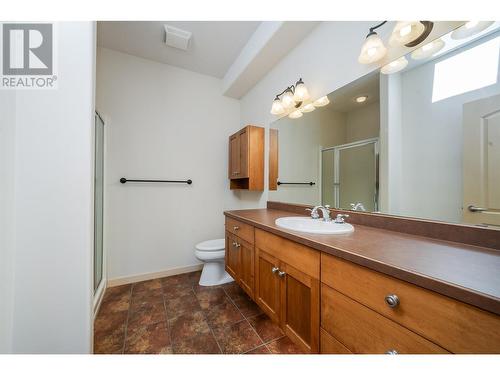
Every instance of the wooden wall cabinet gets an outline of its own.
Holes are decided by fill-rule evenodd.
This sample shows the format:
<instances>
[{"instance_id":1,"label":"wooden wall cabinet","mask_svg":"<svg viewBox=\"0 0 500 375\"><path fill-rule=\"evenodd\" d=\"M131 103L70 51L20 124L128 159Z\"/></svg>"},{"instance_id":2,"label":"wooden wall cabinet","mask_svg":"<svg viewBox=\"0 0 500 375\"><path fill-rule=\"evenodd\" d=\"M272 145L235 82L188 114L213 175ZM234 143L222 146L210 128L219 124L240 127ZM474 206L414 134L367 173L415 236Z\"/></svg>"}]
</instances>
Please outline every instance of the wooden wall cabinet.
<instances>
[{"instance_id":1,"label":"wooden wall cabinet","mask_svg":"<svg viewBox=\"0 0 500 375\"><path fill-rule=\"evenodd\" d=\"M264 190L264 128L251 125L249 125L229 137L229 160L228 177L230 180L230 189Z\"/></svg>"}]
</instances>

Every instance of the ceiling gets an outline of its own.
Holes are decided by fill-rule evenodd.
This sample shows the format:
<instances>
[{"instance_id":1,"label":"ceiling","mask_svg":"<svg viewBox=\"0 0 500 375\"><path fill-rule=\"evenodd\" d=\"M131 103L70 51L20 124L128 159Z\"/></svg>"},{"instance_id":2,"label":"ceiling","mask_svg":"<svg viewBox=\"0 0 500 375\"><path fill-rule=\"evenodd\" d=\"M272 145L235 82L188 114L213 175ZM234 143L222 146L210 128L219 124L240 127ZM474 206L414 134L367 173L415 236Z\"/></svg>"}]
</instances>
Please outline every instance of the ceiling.
<instances>
[{"instance_id":1,"label":"ceiling","mask_svg":"<svg viewBox=\"0 0 500 375\"><path fill-rule=\"evenodd\" d=\"M139 57L175 66L199 73L219 78L223 78L228 69L238 56L252 35L261 23L256 21L141 21L107 21L98 23L97 42L98 46L115 50ZM193 33L190 45L187 52L165 45L165 23Z\"/></svg>"},{"instance_id":2,"label":"ceiling","mask_svg":"<svg viewBox=\"0 0 500 375\"><path fill-rule=\"evenodd\" d=\"M330 104L323 108L330 110L340 112L348 112L352 110L361 108L379 100L379 72L375 71L362 77L355 81L327 95L330 101ZM355 100L356 97L365 95L369 98L364 103L357 103Z\"/></svg>"}]
</instances>

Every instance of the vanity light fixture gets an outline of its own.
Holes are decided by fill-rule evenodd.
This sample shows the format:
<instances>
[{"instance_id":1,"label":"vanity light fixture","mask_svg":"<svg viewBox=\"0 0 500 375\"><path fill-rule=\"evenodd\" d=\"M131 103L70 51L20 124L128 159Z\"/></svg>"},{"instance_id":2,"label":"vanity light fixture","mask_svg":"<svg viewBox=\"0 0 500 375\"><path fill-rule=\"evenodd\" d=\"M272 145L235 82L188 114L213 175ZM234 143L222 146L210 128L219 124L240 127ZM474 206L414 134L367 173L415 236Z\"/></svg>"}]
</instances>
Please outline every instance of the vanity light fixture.
<instances>
[{"instance_id":1,"label":"vanity light fixture","mask_svg":"<svg viewBox=\"0 0 500 375\"><path fill-rule=\"evenodd\" d=\"M360 96L359 96L355 98L355 101L358 103L364 103L368 98L368 96L364 95Z\"/></svg>"},{"instance_id":2,"label":"vanity light fixture","mask_svg":"<svg viewBox=\"0 0 500 375\"><path fill-rule=\"evenodd\" d=\"M306 113L311 112L315 110L315 106L311 103L309 103L300 108L300 111L304 113Z\"/></svg>"},{"instance_id":3,"label":"vanity light fixture","mask_svg":"<svg viewBox=\"0 0 500 375\"><path fill-rule=\"evenodd\" d=\"M288 87L282 92L276 96L273 102L271 110L271 114L278 115L284 114L290 110L294 108L299 108L305 100L309 99L309 92L301 77L296 83L296 84Z\"/></svg>"},{"instance_id":4,"label":"vanity light fixture","mask_svg":"<svg viewBox=\"0 0 500 375\"><path fill-rule=\"evenodd\" d=\"M386 55L387 49L384 45L382 40L374 30L384 25L388 21L384 21L369 29L369 33L367 34L366 39L362 46L360 54L358 58L358 62L362 64L370 64L380 60Z\"/></svg>"},{"instance_id":5,"label":"vanity light fixture","mask_svg":"<svg viewBox=\"0 0 500 375\"><path fill-rule=\"evenodd\" d=\"M303 114L300 109L299 111L298 109L294 111L289 114L288 117L292 119L296 119L302 117L303 115Z\"/></svg>"},{"instance_id":6,"label":"vanity light fixture","mask_svg":"<svg viewBox=\"0 0 500 375\"><path fill-rule=\"evenodd\" d=\"M395 60L388 64L383 67L382 66L381 73L384 74L392 74L398 72L402 70L408 65L408 61L405 56L403 56L396 60Z\"/></svg>"},{"instance_id":7,"label":"vanity light fixture","mask_svg":"<svg viewBox=\"0 0 500 375\"><path fill-rule=\"evenodd\" d=\"M415 60L419 60L427 58L432 56L441 50L445 45L444 41L440 39L437 39L417 49L411 53L411 57Z\"/></svg>"},{"instance_id":8,"label":"vanity light fixture","mask_svg":"<svg viewBox=\"0 0 500 375\"><path fill-rule=\"evenodd\" d=\"M324 97L321 97L312 103L316 107L322 107L328 105L330 102L327 96L322 96Z\"/></svg>"},{"instance_id":9,"label":"vanity light fixture","mask_svg":"<svg viewBox=\"0 0 500 375\"><path fill-rule=\"evenodd\" d=\"M419 44L427 38L433 28L433 22L427 21L398 21L396 24L389 40L389 45L393 47L400 46L413 47Z\"/></svg>"},{"instance_id":10,"label":"vanity light fixture","mask_svg":"<svg viewBox=\"0 0 500 375\"><path fill-rule=\"evenodd\" d=\"M494 21L469 21L459 28L452 32L451 38L457 40L464 39L472 36L486 29L494 23Z\"/></svg>"}]
</instances>

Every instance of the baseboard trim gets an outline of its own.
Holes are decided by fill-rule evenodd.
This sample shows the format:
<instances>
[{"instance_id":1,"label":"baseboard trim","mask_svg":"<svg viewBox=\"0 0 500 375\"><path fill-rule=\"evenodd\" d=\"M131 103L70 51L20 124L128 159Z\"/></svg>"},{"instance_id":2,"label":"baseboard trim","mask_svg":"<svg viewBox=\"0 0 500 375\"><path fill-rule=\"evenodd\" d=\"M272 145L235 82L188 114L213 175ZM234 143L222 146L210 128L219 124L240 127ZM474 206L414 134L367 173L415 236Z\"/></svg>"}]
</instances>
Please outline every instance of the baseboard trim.
<instances>
[{"instance_id":1,"label":"baseboard trim","mask_svg":"<svg viewBox=\"0 0 500 375\"><path fill-rule=\"evenodd\" d=\"M107 287L111 287L149 280L159 278L171 276L185 273L194 272L203 269L203 263L198 264L170 269L168 270L150 273L140 274L131 276L123 277L112 279L107 281Z\"/></svg>"}]
</instances>

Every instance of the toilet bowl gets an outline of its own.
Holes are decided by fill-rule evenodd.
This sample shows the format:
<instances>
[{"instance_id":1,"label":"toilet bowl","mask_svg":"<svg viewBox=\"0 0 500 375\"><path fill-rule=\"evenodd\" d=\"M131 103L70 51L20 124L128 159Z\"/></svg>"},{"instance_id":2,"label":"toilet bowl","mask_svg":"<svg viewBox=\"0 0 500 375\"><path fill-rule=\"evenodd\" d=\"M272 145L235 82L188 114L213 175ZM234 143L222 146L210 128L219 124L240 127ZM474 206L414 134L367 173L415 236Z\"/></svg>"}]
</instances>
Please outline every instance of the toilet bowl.
<instances>
[{"instance_id":1,"label":"toilet bowl","mask_svg":"<svg viewBox=\"0 0 500 375\"><path fill-rule=\"evenodd\" d=\"M204 262L202 273L200 278L199 285L206 286L211 286L224 284L233 281L233 279L225 270L225 239L217 239L215 240L210 240L199 243L194 247L196 248L195 253L196 258Z\"/></svg>"}]
</instances>

